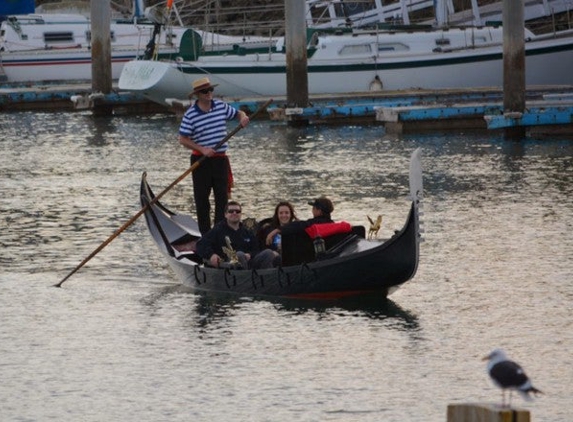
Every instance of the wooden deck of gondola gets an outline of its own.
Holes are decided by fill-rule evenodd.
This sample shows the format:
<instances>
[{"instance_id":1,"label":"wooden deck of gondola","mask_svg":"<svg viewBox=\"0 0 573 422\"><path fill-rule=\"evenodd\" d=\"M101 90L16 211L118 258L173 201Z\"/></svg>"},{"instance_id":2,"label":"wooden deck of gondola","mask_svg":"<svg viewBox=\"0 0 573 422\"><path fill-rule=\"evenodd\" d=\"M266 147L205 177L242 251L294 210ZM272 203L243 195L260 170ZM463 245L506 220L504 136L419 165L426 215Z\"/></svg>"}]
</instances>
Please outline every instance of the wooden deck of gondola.
<instances>
[{"instance_id":1,"label":"wooden deck of gondola","mask_svg":"<svg viewBox=\"0 0 573 422\"><path fill-rule=\"evenodd\" d=\"M340 94L310 95L308 108L288 106L286 97L275 97L273 103L268 109L267 118L288 123L305 122L311 124L381 124L388 133L419 132L441 130L494 130L520 126L543 132L573 133L573 86L542 86L529 88L526 92L526 110L522 113L503 114L503 91L498 88L380 91ZM93 94L91 84L70 82L65 84L50 84L35 86L24 86L0 85L0 111L38 110L63 111L89 110L99 106L110 107L114 114L150 113L165 112L181 114L189 104L189 100L173 100L164 106L149 101L140 94L119 91L115 85L111 94ZM246 98L223 98L233 105L248 112L253 112L270 98L261 96Z\"/></svg>"}]
</instances>

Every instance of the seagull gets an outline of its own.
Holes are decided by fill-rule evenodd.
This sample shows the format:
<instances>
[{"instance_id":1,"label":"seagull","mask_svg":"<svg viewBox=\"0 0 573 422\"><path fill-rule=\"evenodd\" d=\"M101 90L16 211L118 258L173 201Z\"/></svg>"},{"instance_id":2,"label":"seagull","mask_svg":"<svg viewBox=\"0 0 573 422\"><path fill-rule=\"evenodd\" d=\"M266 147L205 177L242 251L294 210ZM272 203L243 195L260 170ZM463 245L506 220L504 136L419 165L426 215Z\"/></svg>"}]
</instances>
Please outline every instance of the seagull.
<instances>
[{"instance_id":1,"label":"seagull","mask_svg":"<svg viewBox=\"0 0 573 422\"><path fill-rule=\"evenodd\" d=\"M510 390L508 407L511 407L511 394L513 390L517 391L526 402L533 400L529 393L538 394L543 394L541 391L534 387L522 368L519 364L509 359L502 349L494 349L491 353L483 358L483 360L488 360L487 369L489 375L495 385L502 389L502 407L506 407L505 400L505 391Z\"/></svg>"}]
</instances>

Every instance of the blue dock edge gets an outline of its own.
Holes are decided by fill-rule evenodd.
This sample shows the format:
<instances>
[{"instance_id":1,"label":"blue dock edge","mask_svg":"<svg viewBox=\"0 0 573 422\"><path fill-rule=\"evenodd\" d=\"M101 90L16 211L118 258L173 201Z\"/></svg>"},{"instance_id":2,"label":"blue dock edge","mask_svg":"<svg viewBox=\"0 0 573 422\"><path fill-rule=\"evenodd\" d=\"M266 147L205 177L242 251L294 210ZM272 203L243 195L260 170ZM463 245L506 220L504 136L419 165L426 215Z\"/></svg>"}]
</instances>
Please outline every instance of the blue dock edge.
<instances>
[{"instance_id":1,"label":"blue dock edge","mask_svg":"<svg viewBox=\"0 0 573 422\"><path fill-rule=\"evenodd\" d=\"M382 107L392 108L403 107L415 107L421 104L431 104L473 101L477 103L489 103L500 100L501 94L497 89L484 89L482 90L435 90L387 91L367 92L351 94L335 94L327 96L313 96L309 98L310 106L302 108L288 106L277 102L268 108L271 120L286 121L295 120L307 120L314 123L346 123L351 120L358 119L377 123L377 110Z\"/></svg>"},{"instance_id":2,"label":"blue dock edge","mask_svg":"<svg viewBox=\"0 0 573 422\"><path fill-rule=\"evenodd\" d=\"M547 86L529 88L526 92L527 112L520 116L504 115L503 104L503 90L494 88L482 88L463 90L444 90L426 91L422 90L364 93L357 95L343 95L320 98L309 98L310 106L301 108L277 104L269 106L270 119L290 122L306 120L313 123L349 123L357 120L382 124L388 132L393 133L439 130L472 129L492 130L521 125L528 126L570 125L573 102L573 86Z\"/></svg>"},{"instance_id":3,"label":"blue dock edge","mask_svg":"<svg viewBox=\"0 0 573 422\"><path fill-rule=\"evenodd\" d=\"M85 110L96 105L101 105L127 109L133 112L140 111L156 111L160 109L158 105L153 105L140 94L120 91L115 86L109 94L92 93L91 83L81 82L70 82L63 84L48 84L36 86L16 85L6 84L0 86L0 111L40 110L63 111Z\"/></svg>"},{"instance_id":4,"label":"blue dock edge","mask_svg":"<svg viewBox=\"0 0 573 422\"><path fill-rule=\"evenodd\" d=\"M389 107L376 107L378 121L384 122L388 126L409 124L420 124L424 122L442 122L450 120L473 119L477 120L477 126L481 126L481 118L488 130L502 129L521 126L526 127L556 125L573 125L573 102L566 100L559 104L555 104L555 100L549 101L534 101L527 103L524 112L504 112L502 103L488 104L469 104L447 105L415 106Z\"/></svg>"},{"instance_id":5,"label":"blue dock edge","mask_svg":"<svg viewBox=\"0 0 573 422\"><path fill-rule=\"evenodd\" d=\"M503 91L498 88L423 90L381 91L339 94L310 95L308 108L288 107L285 97L276 98L267 109L267 117L273 120L287 121L306 120L310 123L345 124L360 123L383 124L387 132L395 132L455 129L479 129L494 130L520 126L529 127L552 126L573 132L573 86L531 87L526 92L526 110L522 113L503 113ZM90 109L96 106L108 106L113 108L114 113L154 113L158 112L182 114L189 105L189 100L175 100L163 106L151 102L139 94L119 90L113 86L112 93L106 94L91 93L91 82L81 81L70 81L38 86L0 85L0 111L37 110L74 111ZM232 105L250 114L254 112L270 98L259 96L252 98L222 98Z\"/></svg>"},{"instance_id":6,"label":"blue dock edge","mask_svg":"<svg viewBox=\"0 0 573 422\"><path fill-rule=\"evenodd\" d=\"M488 129L501 129L513 127L526 126L568 125L573 124L573 105L561 106L537 107L528 108L524 113L505 113L501 115L483 115Z\"/></svg>"}]
</instances>

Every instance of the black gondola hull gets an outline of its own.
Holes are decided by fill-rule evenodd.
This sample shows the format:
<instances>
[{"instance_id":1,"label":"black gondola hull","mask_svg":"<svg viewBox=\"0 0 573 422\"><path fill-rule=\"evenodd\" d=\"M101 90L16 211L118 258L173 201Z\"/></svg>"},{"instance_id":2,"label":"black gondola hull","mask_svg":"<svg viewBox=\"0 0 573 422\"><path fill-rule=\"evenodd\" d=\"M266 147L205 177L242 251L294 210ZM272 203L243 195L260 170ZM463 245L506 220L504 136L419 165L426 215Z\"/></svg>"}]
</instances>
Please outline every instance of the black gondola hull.
<instances>
[{"instance_id":1,"label":"black gondola hull","mask_svg":"<svg viewBox=\"0 0 573 422\"><path fill-rule=\"evenodd\" d=\"M155 242L183 284L201 292L230 293L245 296L260 296L314 298L344 297L354 295L373 294L386 296L413 277L417 270L419 258L420 229L419 212L421 197L421 181L410 182L412 200L410 210L403 228L390 239L383 242L374 240L355 239L337 256L322 260L275 268L258 270L226 269L213 268L199 264L195 254L179 254L173 246L177 240L185 237L196 240L200 235L192 217L177 215L158 202L147 182L145 173L142 178L140 193L148 228ZM421 177L421 170L413 171L411 166L410 177Z\"/></svg>"}]
</instances>

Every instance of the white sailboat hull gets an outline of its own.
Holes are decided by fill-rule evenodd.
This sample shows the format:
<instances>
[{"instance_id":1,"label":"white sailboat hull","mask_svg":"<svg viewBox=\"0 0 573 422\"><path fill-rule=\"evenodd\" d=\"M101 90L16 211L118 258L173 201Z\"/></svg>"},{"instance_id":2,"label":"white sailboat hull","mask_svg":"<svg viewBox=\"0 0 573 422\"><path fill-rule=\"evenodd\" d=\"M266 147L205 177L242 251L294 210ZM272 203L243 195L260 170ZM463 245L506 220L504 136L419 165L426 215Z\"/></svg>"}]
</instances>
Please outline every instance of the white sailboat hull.
<instances>
[{"instance_id":1,"label":"white sailboat hull","mask_svg":"<svg viewBox=\"0 0 573 422\"><path fill-rule=\"evenodd\" d=\"M56 54L34 53L7 54L3 64L3 69L8 82L35 82L92 80L92 61L91 50L85 49L76 49L70 53L62 52ZM137 58L142 52L134 49L126 52L113 52L111 60L111 70L112 78L116 80L120 77L124 64Z\"/></svg>"},{"instance_id":2,"label":"white sailboat hull","mask_svg":"<svg viewBox=\"0 0 573 422\"><path fill-rule=\"evenodd\" d=\"M308 84L309 94L331 94L370 91L381 87L371 85L377 75L384 90L501 87L503 83L503 66L501 31L484 41L484 45L475 48L456 46L451 33L447 34L452 41L448 49L436 50L436 34L403 34L399 37L377 35L378 54L335 55L349 46L361 51L357 46L373 43L372 39L357 37L326 37L319 42L317 52L308 59ZM216 95L227 97L241 97L257 95L272 96L286 96L286 66L285 55L280 53L238 55L207 56L191 62L130 61L125 65L119 80L119 89L141 93L151 100L165 105L165 99L186 99L193 80L208 75L212 82L219 85L216 89ZM557 39L536 40L526 43L526 85L573 85L573 36ZM380 46L394 45L397 49L388 54Z\"/></svg>"},{"instance_id":3,"label":"white sailboat hull","mask_svg":"<svg viewBox=\"0 0 573 422\"><path fill-rule=\"evenodd\" d=\"M82 15L72 14L29 14L9 16L1 23L0 40L0 77L3 82L25 82L34 83L54 81L92 80L92 71L91 28L89 19ZM152 36L154 28L152 23L143 24L133 21L114 22L110 24L112 78L118 80L124 63L143 56L147 45ZM157 37L155 50L157 54L176 54L179 50L179 41L187 29L181 26L161 30Z\"/></svg>"}]
</instances>

